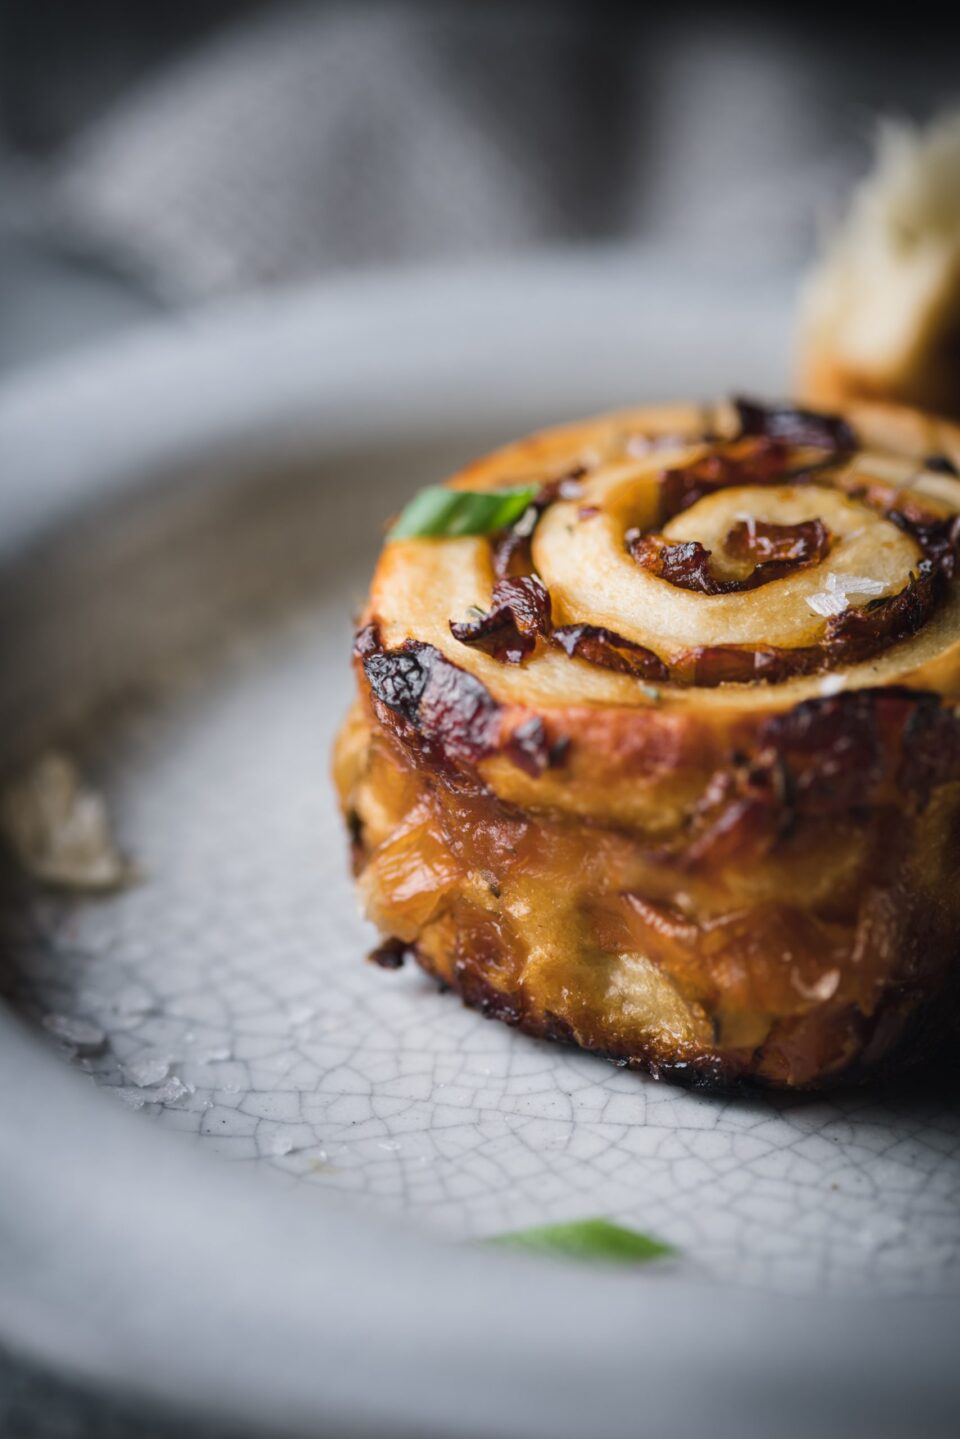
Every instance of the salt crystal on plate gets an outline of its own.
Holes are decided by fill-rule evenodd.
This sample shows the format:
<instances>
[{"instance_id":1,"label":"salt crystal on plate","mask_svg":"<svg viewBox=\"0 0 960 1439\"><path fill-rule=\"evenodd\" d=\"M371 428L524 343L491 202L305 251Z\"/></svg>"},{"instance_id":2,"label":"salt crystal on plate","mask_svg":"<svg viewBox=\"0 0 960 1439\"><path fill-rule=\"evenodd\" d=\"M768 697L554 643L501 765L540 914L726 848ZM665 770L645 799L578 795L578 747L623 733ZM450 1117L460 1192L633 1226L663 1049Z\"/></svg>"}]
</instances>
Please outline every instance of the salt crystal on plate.
<instances>
[{"instance_id":1,"label":"salt crystal on plate","mask_svg":"<svg viewBox=\"0 0 960 1439\"><path fill-rule=\"evenodd\" d=\"M182 1081L177 1076L171 1076L165 1083L150 1092L150 1101L171 1104L175 1103L195 1093L195 1086L191 1083Z\"/></svg>"},{"instance_id":2,"label":"salt crystal on plate","mask_svg":"<svg viewBox=\"0 0 960 1439\"><path fill-rule=\"evenodd\" d=\"M157 1104L172 1105L195 1093L195 1086L184 1082L175 1076L171 1076L159 1085L150 1087L132 1086L117 1086L113 1092L132 1109L141 1109L147 1104Z\"/></svg>"},{"instance_id":3,"label":"salt crystal on plate","mask_svg":"<svg viewBox=\"0 0 960 1439\"><path fill-rule=\"evenodd\" d=\"M135 1110L142 1109L146 1103L150 1101L151 1097L146 1091L135 1087L118 1086L113 1089L114 1094L129 1107Z\"/></svg>"},{"instance_id":4,"label":"salt crystal on plate","mask_svg":"<svg viewBox=\"0 0 960 1439\"><path fill-rule=\"evenodd\" d=\"M122 1066L125 1076L130 1079L135 1086L142 1088L158 1085L169 1076L170 1068L170 1061L162 1056L147 1056L137 1060L127 1061Z\"/></svg>"}]
</instances>

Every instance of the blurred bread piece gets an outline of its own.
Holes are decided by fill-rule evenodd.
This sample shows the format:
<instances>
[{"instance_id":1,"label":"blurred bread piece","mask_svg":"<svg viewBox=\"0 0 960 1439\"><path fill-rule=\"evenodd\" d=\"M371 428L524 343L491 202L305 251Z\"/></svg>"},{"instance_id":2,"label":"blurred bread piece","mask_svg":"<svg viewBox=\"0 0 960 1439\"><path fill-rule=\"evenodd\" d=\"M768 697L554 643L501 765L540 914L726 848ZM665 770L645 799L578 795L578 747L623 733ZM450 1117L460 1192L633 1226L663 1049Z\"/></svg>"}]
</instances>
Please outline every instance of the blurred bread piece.
<instances>
[{"instance_id":1,"label":"blurred bread piece","mask_svg":"<svg viewBox=\"0 0 960 1439\"><path fill-rule=\"evenodd\" d=\"M858 397L895 400L954 417L960 416L960 111L956 111L923 128L888 123L880 132L876 167L856 191L848 213L825 258L811 278L801 303L798 389L816 403L834 404Z\"/></svg>"}]
</instances>

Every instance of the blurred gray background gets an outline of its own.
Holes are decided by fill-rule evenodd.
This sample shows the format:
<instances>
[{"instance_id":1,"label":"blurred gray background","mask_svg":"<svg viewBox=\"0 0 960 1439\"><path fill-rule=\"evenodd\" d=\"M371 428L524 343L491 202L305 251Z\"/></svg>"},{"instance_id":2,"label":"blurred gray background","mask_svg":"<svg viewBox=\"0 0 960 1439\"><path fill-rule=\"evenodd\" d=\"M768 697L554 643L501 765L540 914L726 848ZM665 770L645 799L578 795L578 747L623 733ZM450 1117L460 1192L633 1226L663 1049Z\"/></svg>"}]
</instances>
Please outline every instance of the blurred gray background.
<instances>
[{"instance_id":1,"label":"blurred gray background","mask_svg":"<svg viewBox=\"0 0 960 1439\"><path fill-rule=\"evenodd\" d=\"M235 295L369 267L427 265L506 256L541 245L627 244L641 265L664 259L799 275L869 159L878 116L922 119L960 100L956 37L943 5L799 7L577 3L256 3L252 0L61 0L0 0L0 380L160 315L175 323ZM135 1414L0 1357L0 1434L25 1439L98 1439L187 1433L180 1420Z\"/></svg>"},{"instance_id":2,"label":"blurred gray background","mask_svg":"<svg viewBox=\"0 0 960 1439\"><path fill-rule=\"evenodd\" d=\"M0 11L0 371L22 368L163 310L181 314L235 293L368 267L503 256L533 246L617 241L636 246L639 263L652 254L794 272L806 264L854 179L866 168L878 115L923 118L960 99L954 36L943 6L875 7L781 7L672 4L655 8L595 3L254 3L250 0L169 0L153 6L103 0L6 0Z\"/></svg>"}]
</instances>

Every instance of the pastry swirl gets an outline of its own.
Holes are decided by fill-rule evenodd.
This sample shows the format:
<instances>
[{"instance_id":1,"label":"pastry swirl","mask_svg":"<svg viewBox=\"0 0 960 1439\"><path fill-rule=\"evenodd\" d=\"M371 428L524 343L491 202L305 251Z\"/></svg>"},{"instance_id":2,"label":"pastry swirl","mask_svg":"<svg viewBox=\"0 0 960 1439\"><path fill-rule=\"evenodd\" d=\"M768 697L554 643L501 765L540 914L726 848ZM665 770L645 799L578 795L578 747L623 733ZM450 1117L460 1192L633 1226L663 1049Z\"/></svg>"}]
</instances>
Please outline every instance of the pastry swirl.
<instances>
[{"instance_id":1,"label":"pastry swirl","mask_svg":"<svg viewBox=\"0 0 960 1439\"><path fill-rule=\"evenodd\" d=\"M633 1066L709 1084L751 1079L782 1086L813 1087L921 1053L955 1015L960 904L960 593L955 579L960 542L960 432L911 411L860 404L838 417L743 403L628 412L537 435L472 464L449 483L470 493L535 486L522 520L495 535L391 539L383 549L354 646L359 697L338 738L334 770L366 910L389 941L380 961L397 964L405 951L469 1002L532 1033L565 1039Z\"/></svg>"}]
</instances>

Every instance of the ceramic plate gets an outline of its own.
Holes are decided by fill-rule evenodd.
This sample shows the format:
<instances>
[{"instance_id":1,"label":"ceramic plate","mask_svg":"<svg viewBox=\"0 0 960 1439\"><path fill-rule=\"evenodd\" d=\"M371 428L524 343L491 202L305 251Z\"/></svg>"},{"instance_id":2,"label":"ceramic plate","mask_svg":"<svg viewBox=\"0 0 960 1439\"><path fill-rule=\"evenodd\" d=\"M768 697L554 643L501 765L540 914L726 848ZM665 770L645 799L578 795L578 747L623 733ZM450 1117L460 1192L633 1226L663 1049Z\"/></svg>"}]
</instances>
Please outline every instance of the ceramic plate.
<instances>
[{"instance_id":1,"label":"ceramic plate","mask_svg":"<svg viewBox=\"0 0 960 1439\"><path fill-rule=\"evenodd\" d=\"M638 257L605 256L315 288L123 341L109 352L13 382L0 397L0 551L4 660L0 682L0 758L9 783L53 750L67 756L100 795L137 878L119 893L92 899L44 891L5 867L0 1035L0 1333L5 1341L89 1380L282 1432L550 1436L599 1432L743 1435L950 1432L957 1420L956 1324L960 1315L960 1107L945 1078L827 1097L725 1101L684 1092L483 1020L409 968L389 975L362 961L373 935L358 915L328 773L330 742L349 697L351 614L363 595L385 517L414 489L523 429L622 404L749 390L776 395L788 386L790 287L774 280L671 272ZM605 1215L675 1245L676 1259L616 1273L507 1255L471 1242L522 1226Z\"/></svg>"}]
</instances>

